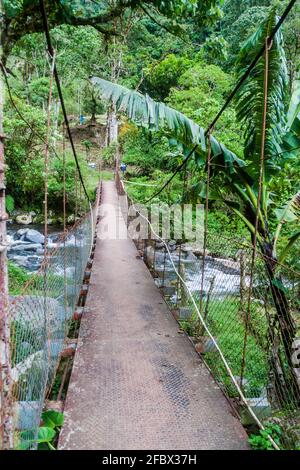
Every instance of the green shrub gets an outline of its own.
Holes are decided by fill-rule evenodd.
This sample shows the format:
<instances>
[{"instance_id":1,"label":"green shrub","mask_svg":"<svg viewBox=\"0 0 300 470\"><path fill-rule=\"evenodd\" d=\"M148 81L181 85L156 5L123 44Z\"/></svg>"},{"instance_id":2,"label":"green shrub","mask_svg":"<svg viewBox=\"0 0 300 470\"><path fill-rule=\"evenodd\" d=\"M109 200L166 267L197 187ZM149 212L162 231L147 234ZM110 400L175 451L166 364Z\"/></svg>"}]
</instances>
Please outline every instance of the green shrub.
<instances>
[{"instance_id":1,"label":"green shrub","mask_svg":"<svg viewBox=\"0 0 300 470\"><path fill-rule=\"evenodd\" d=\"M15 206L14 199L11 195L7 195L6 198L6 210L9 214L14 211Z\"/></svg>"},{"instance_id":2,"label":"green shrub","mask_svg":"<svg viewBox=\"0 0 300 470\"><path fill-rule=\"evenodd\" d=\"M20 294L21 291L25 284L28 280L29 276L25 269L18 266L12 262L10 261L8 264L9 289L9 291L10 295L16 295Z\"/></svg>"},{"instance_id":3,"label":"green shrub","mask_svg":"<svg viewBox=\"0 0 300 470\"><path fill-rule=\"evenodd\" d=\"M258 434L251 434L249 438L249 442L252 449L257 450L275 450L273 445L269 438L269 435L279 447L280 443L280 438L282 434L282 431L279 425L270 425L263 430L260 430Z\"/></svg>"}]
</instances>

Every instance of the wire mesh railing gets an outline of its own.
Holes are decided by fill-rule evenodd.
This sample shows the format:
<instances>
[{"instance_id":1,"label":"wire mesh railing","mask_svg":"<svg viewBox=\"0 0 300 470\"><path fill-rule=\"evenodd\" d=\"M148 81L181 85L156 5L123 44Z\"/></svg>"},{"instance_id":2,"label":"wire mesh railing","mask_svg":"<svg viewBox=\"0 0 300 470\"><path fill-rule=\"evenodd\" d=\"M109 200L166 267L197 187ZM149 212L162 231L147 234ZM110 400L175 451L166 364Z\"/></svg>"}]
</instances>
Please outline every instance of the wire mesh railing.
<instances>
[{"instance_id":1,"label":"wire mesh railing","mask_svg":"<svg viewBox=\"0 0 300 470\"><path fill-rule=\"evenodd\" d=\"M300 274L286 266L278 265L275 273L270 271L270 260L258 250L252 282L250 282L253 247L249 241L207 235L207 248L190 246L188 241L163 239L153 227L149 216L146 220L149 237L135 240L139 249L167 303L183 329L189 336L217 382L238 412L245 426L257 425L261 428L277 425L278 433L269 436L275 449L281 446L292 448L300 444L300 417L299 340L300 334L299 305ZM128 213L144 217L127 195ZM124 196L125 190L121 180L116 179L119 195Z\"/></svg>"},{"instance_id":2,"label":"wire mesh railing","mask_svg":"<svg viewBox=\"0 0 300 470\"><path fill-rule=\"evenodd\" d=\"M66 340L83 284L84 275L93 245L101 187L99 186L95 205L67 231L61 237L54 249L49 250L38 273L31 277L20 295L10 298L10 364L11 402L10 418L12 423L14 448L24 450L37 448L38 435L45 398L53 382L61 354L64 349Z\"/></svg>"}]
</instances>

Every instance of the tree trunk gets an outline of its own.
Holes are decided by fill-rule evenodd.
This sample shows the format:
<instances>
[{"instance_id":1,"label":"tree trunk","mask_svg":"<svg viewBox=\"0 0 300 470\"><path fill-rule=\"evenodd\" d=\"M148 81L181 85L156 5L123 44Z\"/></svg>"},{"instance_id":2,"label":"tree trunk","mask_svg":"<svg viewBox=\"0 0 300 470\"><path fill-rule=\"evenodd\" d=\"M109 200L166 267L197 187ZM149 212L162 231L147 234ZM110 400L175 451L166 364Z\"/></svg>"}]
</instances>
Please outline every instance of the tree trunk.
<instances>
[{"instance_id":1,"label":"tree trunk","mask_svg":"<svg viewBox=\"0 0 300 470\"><path fill-rule=\"evenodd\" d=\"M297 330L289 308L288 302L284 291L278 287L278 283L281 282L275 272L277 262L273 257L269 249L265 247L264 252L264 259L267 272L270 289L276 313L275 324L269 324L269 335L271 343L270 359L274 384L277 394L278 400L282 405L286 405L288 401L292 401L294 405L300 406L300 392L297 375L295 373L292 360L293 350L293 345L296 338ZM284 365L280 354L280 342L282 345L286 361Z\"/></svg>"},{"instance_id":2,"label":"tree trunk","mask_svg":"<svg viewBox=\"0 0 300 470\"><path fill-rule=\"evenodd\" d=\"M118 144L119 125L116 112L114 106L109 109L107 119L107 129L106 133L107 143L108 146L114 143ZM115 171L118 171L119 169L120 164L119 159L119 148L117 144L115 156Z\"/></svg>"},{"instance_id":3,"label":"tree trunk","mask_svg":"<svg viewBox=\"0 0 300 470\"><path fill-rule=\"evenodd\" d=\"M0 433L0 448L5 449L9 449L13 448L13 431L11 409L12 411L10 364L10 334L8 284L7 255L7 245L6 222L8 217L6 213L5 198L5 177L4 154L3 116L4 92L4 86L2 73L0 70L0 401ZM2 56L0 43L0 61ZM0 3L0 17L1 15L1 1Z\"/></svg>"}]
</instances>

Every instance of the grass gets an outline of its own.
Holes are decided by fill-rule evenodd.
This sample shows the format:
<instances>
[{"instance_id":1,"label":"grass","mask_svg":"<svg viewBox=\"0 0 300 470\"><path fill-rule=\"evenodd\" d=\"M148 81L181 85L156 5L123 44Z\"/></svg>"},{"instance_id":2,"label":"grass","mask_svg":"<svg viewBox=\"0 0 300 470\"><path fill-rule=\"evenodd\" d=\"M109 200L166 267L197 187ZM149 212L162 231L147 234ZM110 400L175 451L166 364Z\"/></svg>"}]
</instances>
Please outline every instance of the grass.
<instances>
[{"instance_id":1,"label":"grass","mask_svg":"<svg viewBox=\"0 0 300 470\"><path fill-rule=\"evenodd\" d=\"M207 321L208 326L212 334L216 339L235 377L240 377L241 373L244 342L245 328L240 300L232 296L225 299L211 300L209 306ZM253 304L251 308L251 318L252 320L247 342L245 368L244 374L245 384L245 390L247 397L259 397L268 382L268 371L269 371L267 354L264 349L260 337L258 341L256 336L256 332L260 333L261 337L265 337L262 332L266 332L266 322L262 310L262 306ZM229 395L233 397L238 394L217 351L212 351L205 354L205 359L217 380L225 386ZM188 323L188 334L192 335L196 332L191 331L191 323ZM187 325L182 322L182 328L187 329Z\"/></svg>"},{"instance_id":2,"label":"grass","mask_svg":"<svg viewBox=\"0 0 300 470\"><path fill-rule=\"evenodd\" d=\"M234 375L239 377L241 373L245 331L245 325L241 310L241 305L239 299L233 297L228 299L211 301L208 316L208 322L212 329L214 336L217 337L219 345L225 356L231 368ZM268 382L268 367L267 354L258 343L254 335L249 332L248 336L246 352L244 377L246 380L245 388L248 396L259 396ZM221 361L216 361L216 358L208 358L208 362L212 368L220 369L218 374L229 390L231 390L231 381L225 378L229 375L222 364L220 367ZM265 329L265 320L261 317L260 319L261 327ZM256 316L256 322L258 317Z\"/></svg>"},{"instance_id":3,"label":"grass","mask_svg":"<svg viewBox=\"0 0 300 470\"><path fill-rule=\"evenodd\" d=\"M30 276L29 275L25 269L20 267L13 263L14 262L9 261L8 266L9 287L9 291L10 295L18 295L21 293L22 289L27 281L28 281Z\"/></svg>"}]
</instances>

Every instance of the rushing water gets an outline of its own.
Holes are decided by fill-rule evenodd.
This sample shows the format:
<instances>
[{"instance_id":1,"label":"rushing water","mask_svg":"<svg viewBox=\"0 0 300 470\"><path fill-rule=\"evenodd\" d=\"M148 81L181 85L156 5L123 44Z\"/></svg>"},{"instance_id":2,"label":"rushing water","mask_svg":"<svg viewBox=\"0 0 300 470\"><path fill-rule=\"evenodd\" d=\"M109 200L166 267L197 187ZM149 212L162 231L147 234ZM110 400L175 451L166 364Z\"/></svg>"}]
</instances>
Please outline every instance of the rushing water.
<instances>
[{"instance_id":1,"label":"rushing water","mask_svg":"<svg viewBox=\"0 0 300 470\"><path fill-rule=\"evenodd\" d=\"M8 241L9 245L8 252L8 259L12 261L17 265L24 268L29 272L36 272L40 268L44 255L44 245L41 241L43 237L44 230L43 226L38 225L22 226L15 224L8 224ZM49 228L49 240L48 245L50 249L57 247L57 242L62 232L61 227L51 226ZM27 230L30 230L33 235L32 241L26 240L26 234L20 235ZM67 243L74 243L71 239Z\"/></svg>"},{"instance_id":2,"label":"rushing water","mask_svg":"<svg viewBox=\"0 0 300 470\"><path fill-rule=\"evenodd\" d=\"M204 268L204 280L203 284L204 292L208 292L213 282L213 288L214 296L218 296L222 297L229 294L238 294L240 287L240 267L239 262L229 259L214 258L207 255ZM165 278L166 282L176 280L176 274L174 270L173 262L178 272L179 270L179 259L181 264L180 273L184 278L187 285L191 292L199 292L201 288L202 272L202 260L198 258L191 252L181 254L180 258L177 252L172 252L172 262L168 254L165 258L164 252L158 249L155 256L156 270L161 272L165 271ZM162 283L161 279L156 281L158 285Z\"/></svg>"},{"instance_id":3,"label":"rushing water","mask_svg":"<svg viewBox=\"0 0 300 470\"><path fill-rule=\"evenodd\" d=\"M10 245L8 251L8 258L16 264L24 268L29 272L35 272L40 268L44 255L44 244L39 241L39 234L43 236L43 226L37 226L31 225L27 227L12 224L8 226L8 240ZM204 291L208 292L212 283L214 284L214 295L223 296L227 294L235 294L239 292L240 282L240 268L239 263L231 259L227 259L213 258L208 256L206 259L204 273ZM202 261L191 252L182 252L180 257L181 265L180 272L184 277L187 285L191 292L196 292L200 290L201 286ZM176 276L173 265L168 255L165 257L163 250L158 249L155 256L156 262L156 268L159 272L165 270L165 277L166 281L170 281L175 280ZM48 244L49 248L55 248L62 233L61 227L54 226L50 226ZM171 255L174 264L177 270L179 269L179 253L175 250ZM33 241L27 241L26 234L20 235L27 230L36 232L37 240L33 235ZM67 240L66 245L72 248L75 244L75 235L70 235ZM71 267L66 275L72 277ZM158 285L162 280L157 280Z\"/></svg>"}]
</instances>

